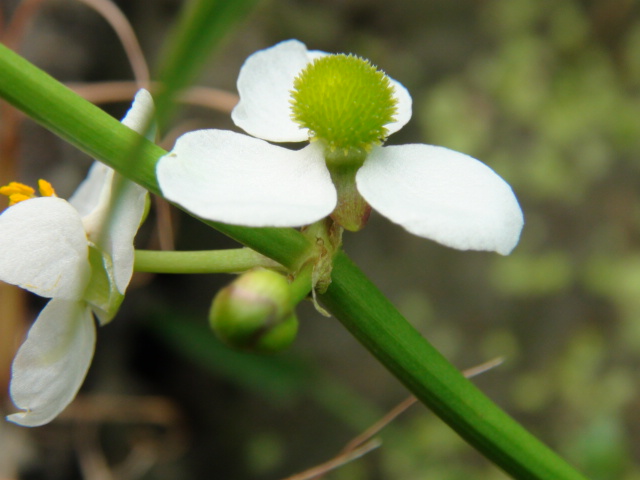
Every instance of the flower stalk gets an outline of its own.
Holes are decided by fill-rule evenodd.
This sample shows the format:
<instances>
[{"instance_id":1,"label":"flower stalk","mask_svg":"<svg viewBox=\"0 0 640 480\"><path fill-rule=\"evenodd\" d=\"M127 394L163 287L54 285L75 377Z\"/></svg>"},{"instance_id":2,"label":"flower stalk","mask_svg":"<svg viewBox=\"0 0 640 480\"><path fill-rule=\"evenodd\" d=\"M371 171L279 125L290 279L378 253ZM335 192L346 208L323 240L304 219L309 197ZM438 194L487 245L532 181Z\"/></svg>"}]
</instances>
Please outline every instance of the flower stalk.
<instances>
[{"instance_id":1,"label":"flower stalk","mask_svg":"<svg viewBox=\"0 0 640 480\"><path fill-rule=\"evenodd\" d=\"M138 272L180 274L240 273L256 267L262 267L280 270L284 270L283 266L273 260L248 248L231 249L210 251L166 251L136 250L134 268Z\"/></svg>"},{"instance_id":2,"label":"flower stalk","mask_svg":"<svg viewBox=\"0 0 640 480\"><path fill-rule=\"evenodd\" d=\"M349 231L356 232L362 230L368 221L371 211L371 207L358 191L356 184L356 174L363 164L366 157L366 152L362 151L349 152L345 155L343 150L327 151L325 160L337 193L337 205L331 216L340 226Z\"/></svg>"}]
</instances>

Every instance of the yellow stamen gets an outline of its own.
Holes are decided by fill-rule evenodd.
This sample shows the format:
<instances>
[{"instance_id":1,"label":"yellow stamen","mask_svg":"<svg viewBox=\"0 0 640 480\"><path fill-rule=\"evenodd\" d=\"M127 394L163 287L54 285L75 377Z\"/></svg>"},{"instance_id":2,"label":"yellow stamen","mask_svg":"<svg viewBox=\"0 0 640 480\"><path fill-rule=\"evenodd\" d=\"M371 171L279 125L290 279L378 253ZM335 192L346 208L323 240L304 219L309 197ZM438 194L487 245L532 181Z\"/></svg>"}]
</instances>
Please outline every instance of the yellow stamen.
<instances>
[{"instance_id":1,"label":"yellow stamen","mask_svg":"<svg viewBox=\"0 0 640 480\"><path fill-rule=\"evenodd\" d=\"M0 188L0 194L4 195L9 196L16 194L20 194L29 196L29 198L33 197L35 193L34 189L24 184L17 182L12 182L7 185Z\"/></svg>"},{"instance_id":2,"label":"yellow stamen","mask_svg":"<svg viewBox=\"0 0 640 480\"><path fill-rule=\"evenodd\" d=\"M7 185L0 187L0 194L9 197L9 206L12 206L22 201L34 198L37 198L35 191L32 187L18 182L12 182ZM47 180L39 179L38 185L40 196L45 197L53 197L57 196L51 184Z\"/></svg>"},{"instance_id":3,"label":"yellow stamen","mask_svg":"<svg viewBox=\"0 0 640 480\"><path fill-rule=\"evenodd\" d=\"M16 193L9 195L9 206L12 206L19 202L33 198L35 197L31 196L30 196L19 193Z\"/></svg>"},{"instance_id":4,"label":"yellow stamen","mask_svg":"<svg viewBox=\"0 0 640 480\"><path fill-rule=\"evenodd\" d=\"M41 196L46 197L57 197L56 193L50 182L47 181L43 179L39 179L38 181L38 185L39 191Z\"/></svg>"}]
</instances>

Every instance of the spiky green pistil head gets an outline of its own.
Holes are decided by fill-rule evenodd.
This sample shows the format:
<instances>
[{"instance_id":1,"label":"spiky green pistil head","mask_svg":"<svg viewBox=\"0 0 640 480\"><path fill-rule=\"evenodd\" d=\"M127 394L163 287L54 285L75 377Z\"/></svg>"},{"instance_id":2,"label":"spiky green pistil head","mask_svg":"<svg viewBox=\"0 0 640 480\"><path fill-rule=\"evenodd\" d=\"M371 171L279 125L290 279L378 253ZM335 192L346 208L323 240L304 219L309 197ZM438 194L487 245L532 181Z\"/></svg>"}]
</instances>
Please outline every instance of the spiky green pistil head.
<instances>
[{"instance_id":1,"label":"spiky green pistil head","mask_svg":"<svg viewBox=\"0 0 640 480\"><path fill-rule=\"evenodd\" d=\"M305 128L309 129L311 140L323 140L331 152L341 148L344 152L355 151L367 151L374 145L378 145L386 139L388 132L385 126L393 121L397 110L396 106L397 102L389 77L366 60L352 55L337 54L321 57L312 62L295 78L291 101L292 107L292 119Z\"/></svg>"}]
</instances>

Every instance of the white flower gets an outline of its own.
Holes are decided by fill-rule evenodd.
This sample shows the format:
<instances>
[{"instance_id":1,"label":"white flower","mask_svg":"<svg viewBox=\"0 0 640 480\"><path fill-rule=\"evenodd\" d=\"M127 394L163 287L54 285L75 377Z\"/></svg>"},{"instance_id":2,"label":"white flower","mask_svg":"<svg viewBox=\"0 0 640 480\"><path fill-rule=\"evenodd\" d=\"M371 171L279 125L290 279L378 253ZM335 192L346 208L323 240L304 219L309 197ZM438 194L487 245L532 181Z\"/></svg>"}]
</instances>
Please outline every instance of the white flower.
<instances>
[{"instance_id":1,"label":"white flower","mask_svg":"<svg viewBox=\"0 0 640 480\"><path fill-rule=\"evenodd\" d=\"M68 202L55 196L52 190L41 197L23 200L5 210L0 217L0 280L17 285L41 296L51 298L34 323L13 362L10 391L14 404L23 411L7 416L8 420L24 426L39 426L52 420L73 400L85 377L93 355L96 335L94 312L102 325L111 320L117 311L132 274L134 255L133 239L138 229L145 210L146 192L143 188L125 179L103 164L96 162L92 167L87 178ZM147 127L155 111L150 93L141 89L122 123L142 134Z\"/></svg>"},{"instance_id":2,"label":"white flower","mask_svg":"<svg viewBox=\"0 0 640 480\"><path fill-rule=\"evenodd\" d=\"M321 142L313 142L300 150L291 150L265 142L297 142L309 140L310 132L292 119L291 94L296 76L313 61L328 54L309 50L299 41L289 40L251 55L242 67L238 80L240 99L232 114L234 123L256 138L228 131L206 130L191 132L179 138L173 150L158 162L157 177L164 196L202 218L232 224L257 227L294 227L312 223L332 213L338 201L335 187L325 161L325 149ZM522 212L509 185L486 165L469 156L440 147L421 144L398 146L373 146L355 177L358 192L376 210L412 233L458 249L491 250L507 255L517 244L523 224ZM402 85L390 79L396 101L394 120L385 126L388 134L396 132L409 121L411 114L411 97Z\"/></svg>"}]
</instances>

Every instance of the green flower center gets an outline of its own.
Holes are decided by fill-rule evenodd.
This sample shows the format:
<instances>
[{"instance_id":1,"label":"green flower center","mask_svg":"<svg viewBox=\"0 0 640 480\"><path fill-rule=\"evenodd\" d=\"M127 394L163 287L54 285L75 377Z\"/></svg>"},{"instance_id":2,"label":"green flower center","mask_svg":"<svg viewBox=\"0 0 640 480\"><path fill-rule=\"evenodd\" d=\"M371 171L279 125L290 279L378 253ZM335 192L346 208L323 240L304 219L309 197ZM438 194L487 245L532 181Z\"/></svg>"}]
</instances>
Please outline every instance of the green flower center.
<instances>
[{"instance_id":1,"label":"green flower center","mask_svg":"<svg viewBox=\"0 0 640 480\"><path fill-rule=\"evenodd\" d=\"M395 120L397 102L389 77L366 60L352 55L339 54L321 57L309 64L294 80L294 89L291 93L292 119L303 127L309 129L311 140L323 140L331 152L340 149L346 153L350 151L368 151L372 146L381 144L389 134L385 126Z\"/></svg>"}]
</instances>

